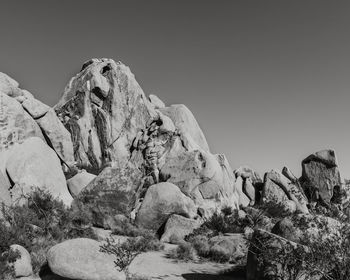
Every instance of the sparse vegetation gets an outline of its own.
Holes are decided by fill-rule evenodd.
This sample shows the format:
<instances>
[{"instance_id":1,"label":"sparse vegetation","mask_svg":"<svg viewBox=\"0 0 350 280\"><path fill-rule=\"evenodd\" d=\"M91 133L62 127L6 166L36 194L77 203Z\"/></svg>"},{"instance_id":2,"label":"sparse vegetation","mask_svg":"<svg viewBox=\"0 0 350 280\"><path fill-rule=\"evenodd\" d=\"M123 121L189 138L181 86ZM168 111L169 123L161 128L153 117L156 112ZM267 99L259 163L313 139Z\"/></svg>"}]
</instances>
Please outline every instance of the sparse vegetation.
<instances>
[{"instance_id":1,"label":"sparse vegetation","mask_svg":"<svg viewBox=\"0 0 350 280\"><path fill-rule=\"evenodd\" d=\"M178 247L170 251L168 255L170 258L179 260L183 261L187 261L194 260L195 258L195 251L191 244L191 243L183 241L178 245Z\"/></svg>"},{"instance_id":2,"label":"sparse vegetation","mask_svg":"<svg viewBox=\"0 0 350 280\"><path fill-rule=\"evenodd\" d=\"M318 276L325 280L346 280L350 274L350 229L349 225L344 225L338 234L333 234L326 230L317 236L309 237L305 235L303 239L307 247L299 244L287 243L282 246L276 246L276 243L272 243L262 238L252 244L254 248L259 248L261 253L257 254L259 266L264 267L269 266L269 273L278 279L302 279L312 279L313 276Z\"/></svg>"},{"instance_id":3,"label":"sparse vegetation","mask_svg":"<svg viewBox=\"0 0 350 280\"><path fill-rule=\"evenodd\" d=\"M2 210L3 220L0 220L0 251L4 252L8 251L10 245L15 244L21 245L30 252L32 259L33 271L37 274L46 260L46 253L49 248L62 241L73 238L81 237L96 238L89 225L88 216L83 213L75 211L66 207L63 202L54 198L49 192L39 189L35 189L23 198L28 202L22 205L17 205L9 207L2 205Z\"/></svg>"}]
</instances>

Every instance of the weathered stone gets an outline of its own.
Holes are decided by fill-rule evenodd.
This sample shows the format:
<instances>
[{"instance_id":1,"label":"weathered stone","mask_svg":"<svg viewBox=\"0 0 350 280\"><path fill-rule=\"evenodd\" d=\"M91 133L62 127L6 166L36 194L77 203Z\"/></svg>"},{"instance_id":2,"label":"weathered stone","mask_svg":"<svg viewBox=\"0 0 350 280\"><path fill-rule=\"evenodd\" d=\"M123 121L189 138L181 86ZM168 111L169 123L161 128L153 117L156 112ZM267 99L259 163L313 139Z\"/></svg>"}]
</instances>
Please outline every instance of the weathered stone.
<instances>
[{"instance_id":1,"label":"weathered stone","mask_svg":"<svg viewBox=\"0 0 350 280\"><path fill-rule=\"evenodd\" d=\"M0 151L6 150L10 148L17 143L23 143L24 140L30 137L38 137L44 140L44 138L39 127L29 114L22 108L21 104L16 101L16 100L1 92L0 93Z\"/></svg>"},{"instance_id":2,"label":"weathered stone","mask_svg":"<svg viewBox=\"0 0 350 280\"><path fill-rule=\"evenodd\" d=\"M61 160L69 166L73 165L74 161L73 144L71 139L71 135L66 129L60 121L56 115L54 109L49 109L44 116L36 120L38 124L43 132L47 142L55 151Z\"/></svg>"},{"instance_id":3,"label":"weathered stone","mask_svg":"<svg viewBox=\"0 0 350 280\"><path fill-rule=\"evenodd\" d=\"M334 188L336 187L341 188L341 179L340 174L337 163L335 152L332 150L323 150L311 155L302 161L302 177L301 179L302 185L308 197L313 201L320 201L324 203L329 204L333 196Z\"/></svg>"},{"instance_id":4,"label":"weathered stone","mask_svg":"<svg viewBox=\"0 0 350 280\"><path fill-rule=\"evenodd\" d=\"M209 147L206 140L204 135L196 120L190 110L184 105L171 105L170 107L166 107L159 110L164 114L170 118L178 129L180 134L184 137L189 138L195 143L202 149L207 152L209 152Z\"/></svg>"},{"instance_id":5,"label":"weathered stone","mask_svg":"<svg viewBox=\"0 0 350 280\"><path fill-rule=\"evenodd\" d=\"M188 197L184 195L176 185L169 183L165 182L150 186L147 191L139 211L138 212L136 218L136 223L139 225L149 229L158 230L163 223L168 219L170 215L175 214L181 215L189 218L193 218L197 215L197 210L195 206L193 201Z\"/></svg>"},{"instance_id":6,"label":"weathered stone","mask_svg":"<svg viewBox=\"0 0 350 280\"><path fill-rule=\"evenodd\" d=\"M27 138L22 144L16 146L16 148L11 150L6 161L6 172L15 186L11 189L13 201L16 202L24 195L36 188L47 190L54 196L62 200L66 205L70 205L72 201L72 198L68 191L65 178L61 167L59 159L53 150L48 146L39 138L35 137Z\"/></svg>"},{"instance_id":7,"label":"weathered stone","mask_svg":"<svg viewBox=\"0 0 350 280\"><path fill-rule=\"evenodd\" d=\"M110 228L113 223L114 217L115 215L120 214L130 217L132 210L136 207L136 203L139 193L139 188L142 187L142 174L139 169L131 164L129 164L122 167L113 166L111 167L107 167L88 185L79 194L76 200L82 202L86 211L92 213L94 225Z\"/></svg>"},{"instance_id":8,"label":"weathered stone","mask_svg":"<svg viewBox=\"0 0 350 280\"><path fill-rule=\"evenodd\" d=\"M234 169L234 173L236 177L236 178L241 177L244 179L250 178L253 184L254 185L258 183L262 183L263 181L260 175L255 171L251 168L247 166L242 166L235 170Z\"/></svg>"},{"instance_id":9,"label":"weathered stone","mask_svg":"<svg viewBox=\"0 0 350 280\"><path fill-rule=\"evenodd\" d=\"M247 196L243 191L243 181L242 177L238 177L235 182L235 189L238 191L240 200L239 199L239 203L241 207L245 207L249 205L250 204L250 200Z\"/></svg>"},{"instance_id":10,"label":"weathered stone","mask_svg":"<svg viewBox=\"0 0 350 280\"><path fill-rule=\"evenodd\" d=\"M106 163L115 161L122 165L130 159L130 147L138 132L146 127L147 122L157 116L155 109L148 100L128 67L119 62L117 63L110 59L93 59L85 63L81 71L68 83L60 102L54 107L60 119L71 134L74 147L74 155L78 165L82 167L92 167L96 169L100 168Z\"/></svg>"},{"instance_id":11,"label":"weathered stone","mask_svg":"<svg viewBox=\"0 0 350 280\"><path fill-rule=\"evenodd\" d=\"M165 225L164 232L161 238L162 243L163 242L172 242L174 238L175 240L180 241L184 239L186 235L192 233L194 229L199 228L202 222L199 220L189 219L179 215L174 214L170 216Z\"/></svg>"},{"instance_id":12,"label":"weathered stone","mask_svg":"<svg viewBox=\"0 0 350 280\"><path fill-rule=\"evenodd\" d=\"M39 118L45 115L50 109L50 107L49 106L34 98L26 98L22 103L23 108L35 119Z\"/></svg>"},{"instance_id":13,"label":"weathered stone","mask_svg":"<svg viewBox=\"0 0 350 280\"><path fill-rule=\"evenodd\" d=\"M84 170L81 171L73 177L71 179L67 180L67 185L70 192L73 197L73 198L77 197L82 190L91 182L96 178L96 175L92 174L89 173Z\"/></svg>"},{"instance_id":14,"label":"weathered stone","mask_svg":"<svg viewBox=\"0 0 350 280\"><path fill-rule=\"evenodd\" d=\"M19 255L15 262L14 261L13 266L16 278L21 277L26 277L32 275L33 273L31 261L31 257L29 253L23 246L14 244L14 245L9 246L11 250L18 253Z\"/></svg>"},{"instance_id":15,"label":"weathered stone","mask_svg":"<svg viewBox=\"0 0 350 280\"><path fill-rule=\"evenodd\" d=\"M0 171L0 204L4 203L4 204L8 206L11 205L12 201L11 199L10 192L11 185L9 180L7 176Z\"/></svg>"},{"instance_id":16,"label":"weathered stone","mask_svg":"<svg viewBox=\"0 0 350 280\"><path fill-rule=\"evenodd\" d=\"M253 185L251 178L246 178L243 183L243 193L249 198L250 202L250 203L248 204L253 205L255 204L256 196L256 191Z\"/></svg>"},{"instance_id":17,"label":"weathered stone","mask_svg":"<svg viewBox=\"0 0 350 280\"><path fill-rule=\"evenodd\" d=\"M287 209L291 209L291 203L286 202L290 200L294 202L297 211L303 213L309 213L307 206L308 202L301 189L299 188L291 182L284 176L280 172L273 170L265 174L263 190L262 194L262 198L263 202L285 203Z\"/></svg>"},{"instance_id":18,"label":"weathered stone","mask_svg":"<svg viewBox=\"0 0 350 280\"><path fill-rule=\"evenodd\" d=\"M56 245L49 250L47 254L48 265L52 271L57 275L71 279L86 280L122 280L126 279L124 272L119 272L114 263L115 258L114 256L100 251L101 245L104 244L94 240L85 238L79 238L66 241Z\"/></svg>"},{"instance_id":19,"label":"weathered stone","mask_svg":"<svg viewBox=\"0 0 350 280\"><path fill-rule=\"evenodd\" d=\"M0 92L2 92L7 95L11 96L12 92L17 88L18 88L18 82L13 79L6 74L1 72L0 73Z\"/></svg>"},{"instance_id":20,"label":"weathered stone","mask_svg":"<svg viewBox=\"0 0 350 280\"><path fill-rule=\"evenodd\" d=\"M154 108L160 109L165 107L165 105L163 101L161 100L160 99L158 96L151 94L150 94L148 98L149 98L150 102L156 107Z\"/></svg>"}]
</instances>

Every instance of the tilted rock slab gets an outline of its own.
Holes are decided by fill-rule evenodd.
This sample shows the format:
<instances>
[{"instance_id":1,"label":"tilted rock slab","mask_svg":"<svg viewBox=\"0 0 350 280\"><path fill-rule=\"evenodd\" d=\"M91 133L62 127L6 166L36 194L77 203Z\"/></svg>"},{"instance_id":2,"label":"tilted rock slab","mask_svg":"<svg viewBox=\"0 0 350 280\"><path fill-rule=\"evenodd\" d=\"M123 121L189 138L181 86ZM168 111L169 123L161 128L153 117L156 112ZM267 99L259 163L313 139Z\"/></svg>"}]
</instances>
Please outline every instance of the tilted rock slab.
<instances>
[{"instance_id":1,"label":"tilted rock slab","mask_svg":"<svg viewBox=\"0 0 350 280\"><path fill-rule=\"evenodd\" d=\"M78 238L65 241L54 246L48 251L47 256L48 264L53 273L66 278L80 280L125 280L126 278L124 272L119 272L114 262L115 258L114 256L109 254L100 252L100 247L103 243L91 239L83 238Z\"/></svg>"},{"instance_id":2,"label":"tilted rock slab","mask_svg":"<svg viewBox=\"0 0 350 280\"><path fill-rule=\"evenodd\" d=\"M11 190L13 203L21 200L22 196L27 194L36 188L49 191L54 197L62 200L65 204L69 206L73 200L68 190L63 172L61 168L60 161L55 152L39 138L35 137L32 137L27 139L21 144L16 145L16 147L9 151L6 161L6 173L13 183L14 184Z\"/></svg>"}]
</instances>

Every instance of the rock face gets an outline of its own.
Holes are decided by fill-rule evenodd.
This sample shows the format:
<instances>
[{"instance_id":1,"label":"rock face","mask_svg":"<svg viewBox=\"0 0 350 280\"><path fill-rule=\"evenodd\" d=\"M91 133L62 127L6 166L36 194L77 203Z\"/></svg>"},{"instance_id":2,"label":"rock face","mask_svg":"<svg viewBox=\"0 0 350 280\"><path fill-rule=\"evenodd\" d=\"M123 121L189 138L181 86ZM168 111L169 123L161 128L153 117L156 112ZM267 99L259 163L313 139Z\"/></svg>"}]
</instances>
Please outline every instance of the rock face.
<instances>
[{"instance_id":1,"label":"rock face","mask_svg":"<svg viewBox=\"0 0 350 280\"><path fill-rule=\"evenodd\" d=\"M47 254L48 265L52 271L57 275L71 279L84 280L122 280L126 279L124 273L117 270L114 263L114 256L100 252L100 246L103 244L90 239L81 238L65 241L56 245L49 250Z\"/></svg>"},{"instance_id":2,"label":"rock face","mask_svg":"<svg viewBox=\"0 0 350 280\"><path fill-rule=\"evenodd\" d=\"M262 197L263 203L271 202L283 205L292 212L296 211L302 213L309 213L307 206L308 201L299 185L296 185L293 183L286 177L276 170L273 170L265 174L264 180L264 184L262 193Z\"/></svg>"},{"instance_id":3,"label":"rock face","mask_svg":"<svg viewBox=\"0 0 350 280\"><path fill-rule=\"evenodd\" d=\"M190 218L194 218L196 215L196 208L194 202L188 197L184 195L176 185L169 183L158 183L160 184L153 185L148 189L139 211L136 217L136 223L139 225L149 229L158 230L163 223L168 219L170 215L175 214L181 215Z\"/></svg>"},{"instance_id":4,"label":"rock face","mask_svg":"<svg viewBox=\"0 0 350 280\"><path fill-rule=\"evenodd\" d=\"M56 112L64 125L71 133L74 146L74 156L79 166L97 169L101 168L104 164L112 161L116 161L124 164L130 156L130 146L138 131L146 127L147 122L156 115L154 108L145 96L141 88L135 79L129 68L122 64L109 59L93 59L84 64L83 69L69 82L60 101L55 107Z\"/></svg>"},{"instance_id":5,"label":"rock face","mask_svg":"<svg viewBox=\"0 0 350 280\"><path fill-rule=\"evenodd\" d=\"M19 253L19 256L14 263L13 266L15 273L16 278L20 277L24 277L31 276L33 273L31 261L31 257L28 251L22 246L14 244L10 246L10 249Z\"/></svg>"},{"instance_id":6,"label":"rock face","mask_svg":"<svg viewBox=\"0 0 350 280\"><path fill-rule=\"evenodd\" d=\"M186 198L191 200L202 216L206 217L225 206L238 208L240 196L234 185L235 177L227 160L224 155L214 155L210 153L208 145L201 129L189 109L183 105L175 105L168 107L155 96L146 97L129 68L119 62L117 63L110 59L93 59L84 64L83 69L68 84L61 100L54 108L66 128L71 132L74 149L74 157L78 168L86 167L89 172L101 174L78 195L77 199L87 205L101 223L112 219L115 214L123 214L133 219L138 215L138 211L146 201L145 196L150 186L165 182L175 184ZM118 207L107 198L107 194L120 202ZM110 166L101 172L106 165ZM120 178L115 175L122 174ZM173 207L170 203L169 208Z\"/></svg>"},{"instance_id":7,"label":"rock face","mask_svg":"<svg viewBox=\"0 0 350 280\"><path fill-rule=\"evenodd\" d=\"M335 152L332 150L322 150L311 155L302 161L302 175L301 179L302 185L309 198L313 201L320 201L324 203L329 204L332 200L335 187L340 188L342 187L340 174L337 163Z\"/></svg>"},{"instance_id":8,"label":"rock face","mask_svg":"<svg viewBox=\"0 0 350 280\"><path fill-rule=\"evenodd\" d=\"M33 137L27 139L21 144L17 146L9 152L6 162L6 173L14 184L11 190L12 198L15 203L23 195L29 192L34 188L44 189L50 192L55 197L57 197L63 201L66 205L70 205L72 201L72 198L68 191L65 178L58 158L54 151L39 138Z\"/></svg>"},{"instance_id":9,"label":"rock face","mask_svg":"<svg viewBox=\"0 0 350 280\"><path fill-rule=\"evenodd\" d=\"M0 73L0 150L6 150L16 143L21 143L26 139L30 137L39 137L46 141L56 152L62 160L70 164L74 162L73 153L73 146L69 132L64 127L60 122L52 109L48 106L36 99L32 94L25 90L19 88L19 84L5 74Z\"/></svg>"}]
</instances>

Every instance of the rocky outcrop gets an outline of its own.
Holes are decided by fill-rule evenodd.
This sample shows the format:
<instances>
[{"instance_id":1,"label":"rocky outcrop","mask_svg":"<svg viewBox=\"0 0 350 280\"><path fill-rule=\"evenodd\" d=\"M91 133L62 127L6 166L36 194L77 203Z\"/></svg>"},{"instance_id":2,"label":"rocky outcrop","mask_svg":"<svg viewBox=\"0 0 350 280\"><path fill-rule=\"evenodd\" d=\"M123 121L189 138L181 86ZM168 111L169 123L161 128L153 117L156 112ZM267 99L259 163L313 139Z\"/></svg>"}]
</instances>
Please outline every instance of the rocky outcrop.
<instances>
[{"instance_id":1,"label":"rocky outcrop","mask_svg":"<svg viewBox=\"0 0 350 280\"><path fill-rule=\"evenodd\" d=\"M97 178L78 195L77 199L87 205L100 224L112 219L115 214L123 214L133 219L138 215L138 211L145 202L144 198L150 186L167 181L177 186L186 198L192 200L201 215L206 218L226 205L238 209L240 196L234 185L235 177L225 156L211 154L203 133L189 109L183 105L175 105L167 107L154 95L146 97L129 68L121 63L117 63L110 59L93 59L84 64L83 68L69 83L60 102L55 106L55 110L63 124L71 133L74 149L74 157L78 168L86 168L90 172L98 174ZM110 166L101 172L106 165ZM118 207L114 204L118 200ZM115 175L122 174L120 178Z\"/></svg>"},{"instance_id":2,"label":"rocky outcrop","mask_svg":"<svg viewBox=\"0 0 350 280\"><path fill-rule=\"evenodd\" d=\"M116 267L114 261L115 259L113 255L100 252L100 248L103 243L98 242L94 240L85 238L79 238L65 241L52 247L47 254L47 260L51 271L57 275L70 279L85 280L125 280L126 278L124 272L119 272Z\"/></svg>"},{"instance_id":3,"label":"rocky outcrop","mask_svg":"<svg viewBox=\"0 0 350 280\"><path fill-rule=\"evenodd\" d=\"M11 194L13 202L17 202L26 194L36 188L37 188L49 191L53 196L62 200L66 205L70 205L72 201L72 198L68 191L65 178L61 167L59 159L54 151L39 138L35 137L27 138L22 144L17 145L16 148L9 151L8 156L5 161L5 172L12 183Z\"/></svg>"},{"instance_id":4,"label":"rocky outcrop","mask_svg":"<svg viewBox=\"0 0 350 280\"><path fill-rule=\"evenodd\" d=\"M197 209L193 201L188 197L184 195L176 185L169 183L159 183L149 187L138 212L136 218L136 223L141 226L149 229L158 230L167 220L172 214L176 214L184 216L188 218L194 218L197 214Z\"/></svg>"},{"instance_id":5,"label":"rocky outcrop","mask_svg":"<svg viewBox=\"0 0 350 280\"><path fill-rule=\"evenodd\" d=\"M296 211L300 213L310 213L307 207L308 201L299 185L293 183L286 177L276 170L273 170L265 174L264 180L264 184L262 194L262 203L270 202L286 206L286 209L289 209L290 213Z\"/></svg>"},{"instance_id":6,"label":"rocky outcrop","mask_svg":"<svg viewBox=\"0 0 350 280\"><path fill-rule=\"evenodd\" d=\"M341 189L342 184L335 153L333 150L323 150L310 155L302 161L302 173L301 182L304 189L307 195L311 201L319 202L329 204L332 199L338 199L333 196L335 188Z\"/></svg>"},{"instance_id":7,"label":"rocky outcrop","mask_svg":"<svg viewBox=\"0 0 350 280\"><path fill-rule=\"evenodd\" d=\"M63 124L71 133L74 146L74 156L79 166L98 169L108 162L115 161L123 165L130 157L130 150L132 142L140 130L145 128L148 122L157 115L154 108L148 100L128 67L119 62L117 63L110 59L93 59L85 63L81 71L69 82L59 103L55 106L55 110Z\"/></svg>"},{"instance_id":8,"label":"rocky outcrop","mask_svg":"<svg viewBox=\"0 0 350 280\"><path fill-rule=\"evenodd\" d=\"M54 112L50 107L38 100L29 92L19 88L19 84L5 74L0 73L0 150L6 150L11 147L16 143L21 143L26 139L30 137L39 137L46 141L56 152L62 161L72 166L74 160L73 155L73 147L70 135L59 120Z\"/></svg>"}]
</instances>

